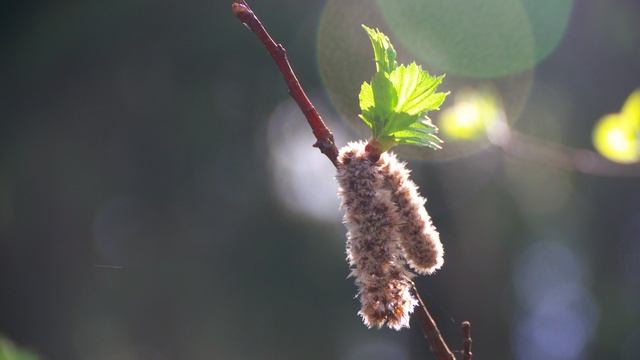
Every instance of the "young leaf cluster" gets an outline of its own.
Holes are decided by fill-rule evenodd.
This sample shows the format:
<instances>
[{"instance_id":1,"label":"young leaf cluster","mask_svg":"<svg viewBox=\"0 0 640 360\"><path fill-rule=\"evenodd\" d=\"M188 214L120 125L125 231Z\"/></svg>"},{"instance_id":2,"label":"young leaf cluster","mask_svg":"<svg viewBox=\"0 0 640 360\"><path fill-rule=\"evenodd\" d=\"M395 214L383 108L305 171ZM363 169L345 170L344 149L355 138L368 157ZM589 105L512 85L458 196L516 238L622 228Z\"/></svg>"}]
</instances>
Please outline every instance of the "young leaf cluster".
<instances>
[{"instance_id":1,"label":"young leaf cluster","mask_svg":"<svg viewBox=\"0 0 640 360\"><path fill-rule=\"evenodd\" d=\"M398 65L396 58L396 52L388 37L377 29L373 29L363 25L371 41L373 47L376 66L376 72L371 81L362 83L359 99L361 111L360 118L372 131L374 141L381 145L383 152L396 145L405 144L429 147L433 149L439 149L442 142L436 135L438 129L427 116L428 111L438 110L449 93L435 92L445 76L432 76L419 65L414 62L408 65Z\"/></svg>"}]
</instances>

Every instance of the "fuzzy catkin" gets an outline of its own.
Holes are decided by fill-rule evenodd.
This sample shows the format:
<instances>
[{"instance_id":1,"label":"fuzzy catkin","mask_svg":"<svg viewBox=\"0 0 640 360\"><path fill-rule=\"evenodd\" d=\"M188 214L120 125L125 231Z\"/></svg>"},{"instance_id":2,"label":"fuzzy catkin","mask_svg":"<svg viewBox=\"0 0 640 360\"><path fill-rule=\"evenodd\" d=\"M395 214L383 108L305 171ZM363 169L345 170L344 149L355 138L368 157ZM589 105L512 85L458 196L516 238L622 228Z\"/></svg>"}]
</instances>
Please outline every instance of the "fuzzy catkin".
<instances>
[{"instance_id":1,"label":"fuzzy catkin","mask_svg":"<svg viewBox=\"0 0 640 360\"><path fill-rule=\"evenodd\" d=\"M345 210L344 221L347 227L347 256L358 291L361 307L359 314L367 326L380 328L385 325L396 330L409 326L409 317L417 303L411 292L411 278L413 274L407 269L406 264L421 274L431 274L443 264L443 249L438 235L424 207L425 200L418 193L416 185L409 179L409 170L392 154L384 153L376 163L369 161L363 142L353 142L340 150L337 178L339 185L339 195L342 200L341 207Z\"/></svg>"},{"instance_id":2,"label":"fuzzy catkin","mask_svg":"<svg viewBox=\"0 0 640 360\"><path fill-rule=\"evenodd\" d=\"M444 253L439 234L433 225L431 219L424 206L426 200L419 194L417 186L409 177L410 171L405 167L405 163L398 161L395 154L384 153L377 163L385 177L385 185L391 192L393 201L397 207L399 220L398 229L401 235L400 244L406 261L413 270L422 275L431 274L442 266Z\"/></svg>"},{"instance_id":3,"label":"fuzzy catkin","mask_svg":"<svg viewBox=\"0 0 640 360\"><path fill-rule=\"evenodd\" d=\"M410 273L406 270L397 241L397 210L391 198L391 192L384 187L385 182L384 177L379 168L368 160L362 143L351 143L342 150L338 159L339 163L337 178L340 186L339 194L342 200L342 206L345 211L344 221L348 228L347 239L347 258L352 269L351 274L355 279L361 304L360 314L366 326L379 328L385 325L394 329L408 327L410 315L417 302L411 294Z\"/></svg>"}]
</instances>

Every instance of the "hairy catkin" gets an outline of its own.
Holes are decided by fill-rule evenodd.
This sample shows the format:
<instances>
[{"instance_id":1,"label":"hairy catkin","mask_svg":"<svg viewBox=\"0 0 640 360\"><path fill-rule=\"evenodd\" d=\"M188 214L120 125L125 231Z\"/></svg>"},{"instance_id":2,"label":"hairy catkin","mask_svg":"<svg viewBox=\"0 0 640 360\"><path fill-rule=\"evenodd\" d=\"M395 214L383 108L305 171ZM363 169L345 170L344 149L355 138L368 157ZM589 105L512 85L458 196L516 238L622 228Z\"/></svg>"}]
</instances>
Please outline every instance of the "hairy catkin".
<instances>
[{"instance_id":1,"label":"hairy catkin","mask_svg":"<svg viewBox=\"0 0 640 360\"><path fill-rule=\"evenodd\" d=\"M396 208L391 199L391 192L384 187L384 178L379 168L369 161L364 151L364 144L352 143L340 152L337 179L340 186L339 194L342 200L342 206L345 211L344 221L348 228L347 239L347 258L351 266L351 275L355 278L361 305L360 313L366 326L379 328L385 325L394 329L408 327L409 317L417 302L411 294L410 274L405 268L397 241L399 235L395 225L398 221Z\"/></svg>"},{"instance_id":2,"label":"hairy catkin","mask_svg":"<svg viewBox=\"0 0 640 360\"><path fill-rule=\"evenodd\" d=\"M417 186L409 177L410 171L405 167L405 163L398 161L394 154L384 153L377 163L385 177L385 187L391 191L393 201L397 207L399 220L398 227L400 234L400 243L406 261L413 270L422 275L431 274L442 266L444 253L439 234L433 225L431 219L424 206L426 200L419 194Z\"/></svg>"},{"instance_id":3,"label":"hairy catkin","mask_svg":"<svg viewBox=\"0 0 640 360\"><path fill-rule=\"evenodd\" d=\"M409 172L394 155L385 153L374 163L369 160L363 141L347 144L340 152L337 178L339 185L339 195L342 200L341 206L345 211L344 221L348 229L347 238L347 258L351 267L351 274L355 279L361 306L360 314L368 327L381 327L385 325L396 330L409 326L409 317L417 302L411 293L413 275L406 267L407 262L417 273L430 274L442 265L443 253L438 234L424 208L424 199L418 194L416 185L408 178Z\"/></svg>"}]
</instances>

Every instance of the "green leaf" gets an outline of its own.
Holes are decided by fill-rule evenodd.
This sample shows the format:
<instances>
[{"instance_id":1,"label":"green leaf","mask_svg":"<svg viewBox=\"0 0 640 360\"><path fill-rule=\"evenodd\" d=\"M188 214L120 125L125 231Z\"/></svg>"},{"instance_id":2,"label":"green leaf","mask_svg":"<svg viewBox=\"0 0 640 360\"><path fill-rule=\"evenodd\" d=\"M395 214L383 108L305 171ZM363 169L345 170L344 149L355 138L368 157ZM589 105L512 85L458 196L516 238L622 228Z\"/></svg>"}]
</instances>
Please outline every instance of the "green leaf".
<instances>
[{"instance_id":1,"label":"green leaf","mask_svg":"<svg viewBox=\"0 0 640 360\"><path fill-rule=\"evenodd\" d=\"M376 62L376 72L385 72L390 73L397 66L396 59L396 52L391 43L388 37L377 29L370 28L365 25L362 25L369 37L373 46L375 62Z\"/></svg>"},{"instance_id":2,"label":"green leaf","mask_svg":"<svg viewBox=\"0 0 640 360\"><path fill-rule=\"evenodd\" d=\"M406 113L395 113L391 115L390 120L386 122L384 129L384 134L392 134L395 132L405 129L409 127L418 120L419 116Z\"/></svg>"},{"instance_id":3,"label":"green leaf","mask_svg":"<svg viewBox=\"0 0 640 360\"><path fill-rule=\"evenodd\" d=\"M413 115L421 115L430 110L437 110L446 97L447 93L433 93L444 79L444 75L436 77L432 76L414 63L412 63L408 66L401 65L390 74L390 78L398 94L397 112L404 112Z\"/></svg>"},{"instance_id":4,"label":"green leaf","mask_svg":"<svg viewBox=\"0 0 640 360\"><path fill-rule=\"evenodd\" d=\"M364 82L361 87L359 98L359 102L361 110L360 118L372 131L373 139L380 143L390 147L399 144L409 144L430 147L436 149L440 148L441 140L436 136L437 128L425 117L429 111L438 110L449 93L435 92L445 76L432 76L415 62L408 65L398 65L396 61L396 53L388 37L377 29L372 29L363 25L371 40L373 48L377 71L370 82Z\"/></svg>"},{"instance_id":5,"label":"green leaf","mask_svg":"<svg viewBox=\"0 0 640 360\"><path fill-rule=\"evenodd\" d=\"M365 111L375 106L373 91L372 86L368 82L363 82L359 95L359 104L362 111Z\"/></svg>"},{"instance_id":6,"label":"green leaf","mask_svg":"<svg viewBox=\"0 0 640 360\"><path fill-rule=\"evenodd\" d=\"M377 72L374 77L371 84L373 93L375 113L383 118L388 118L395 110L398 100L397 94L393 84L387 76L385 72Z\"/></svg>"},{"instance_id":7,"label":"green leaf","mask_svg":"<svg viewBox=\"0 0 640 360\"><path fill-rule=\"evenodd\" d=\"M409 127L390 134L394 139L397 144L403 144L425 146L435 149L441 149L442 140L438 138L436 134L438 130L431 122L428 118L424 118L419 121L412 123Z\"/></svg>"},{"instance_id":8,"label":"green leaf","mask_svg":"<svg viewBox=\"0 0 640 360\"><path fill-rule=\"evenodd\" d=\"M375 106L375 102L372 85L367 82L364 82L361 87L359 98L359 102L362 113L358 116L369 128L373 130L375 126L374 125L375 119L376 117L374 113Z\"/></svg>"},{"instance_id":9,"label":"green leaf","mask_svg":"<svg viewBox=\"0 0 640 360\"><path fill-rule=\"evenodd\" d=\"M450 93L451 92L438 92L440 93L435 93L430 96L425 101L423 104L429 111L434 110L439 110L441 106L444 102L446 98Z\"/></svg>"},{"instance_id":10,"label":"green leaf","mask_svg":"<svg viewBox=\"0 0 640 360\"><path fill-rule=\"evenodd\" d=\"M443 148L438 141L420 136L414 137L405 137L400 139L396 139L396 144L401 145L412 145L428 147L434 150L439 150Z\"/></svg>"},{"instance_id":11,"label":"green leaf","mask_svg":"<svg viewBox=\"0 0 640 360\"><path fill-rule=\"evenodd\" d=\"M359 96L361 111L360 117L371 130L376 138L381 135L386 123L392 116L397 103L397 97L396 92L392 83L388 78L386 73L378 72L373 78L371 84L364 82Z\"/></svg>"}]
</instances>

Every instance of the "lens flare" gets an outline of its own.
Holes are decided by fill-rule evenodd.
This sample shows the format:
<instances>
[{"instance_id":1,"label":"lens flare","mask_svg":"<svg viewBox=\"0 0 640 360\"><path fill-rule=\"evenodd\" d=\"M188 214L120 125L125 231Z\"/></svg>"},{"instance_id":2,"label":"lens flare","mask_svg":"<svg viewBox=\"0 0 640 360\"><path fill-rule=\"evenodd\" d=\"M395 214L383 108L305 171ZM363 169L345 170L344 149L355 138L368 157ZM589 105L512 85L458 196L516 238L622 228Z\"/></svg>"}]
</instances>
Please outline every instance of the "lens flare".
<instances>
[{"instance_id":1,"label":"lens flare","mask_svg":"<svg viewBox=\"0 0 640 360\"><path fill-rule=\"evenodd\" d=\"M427 64L450 74L478 78L494 78L516 73L533 67L552 52L562 38L572 9L572 0L487 0L479 1L457 0L377 0L381 13L389 28L407 50Z\"/></svg>"},{"instance_id":2,"label":"lens flare","mask_svg":"<svg viewBox=\"0 0 640 360\"><path fill-rule=\"evenodd\" d=\"M445 139L454 140L469 140L476 139L486 134L487 130L497 121L500 111L498 107L498 102L493 95L488 93L476 92L467 92L456 98L454 105L444 110L440 118L439 127Z\"/></svg>"},{"instance_id":3,"label":"lens flare","mask_svg":"<svg viewBox=\"0 0 640 360\"><path fill-rule=\"evenodd\" d=\"M335 222L340 219L339 204L336 194L336 184L334 180L335 169L325 157L320 155L317 149L311 146L315 140L303 115L293 100L287 99L276 107L269 119L269 123L267 131L270 160L272 165L273 189L277 197L286 208L299 216L304 216L318 221ZM311 95L311 99L323 116L324 120L332 130L338 144L344 144L348 136L338 121L334 120L333 114L321 98Z\"/></svg>"},{"instance_id":4,"label":"lens flare","mask_svg":"<svg viewBox=\"0 0 640 360\"><path fill-rule=\"evenodd\" d=\"M595 333L599 316L599 308L586 285L590 279L584 261L566 245L549 239L532 243L517 262L514 271L513 283L520 306L514 324L513 341L516 359L521 360L555 359L560 360L576 360L585 358L584 353Z\"/></svg>"}]
</instances>

